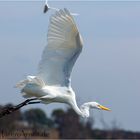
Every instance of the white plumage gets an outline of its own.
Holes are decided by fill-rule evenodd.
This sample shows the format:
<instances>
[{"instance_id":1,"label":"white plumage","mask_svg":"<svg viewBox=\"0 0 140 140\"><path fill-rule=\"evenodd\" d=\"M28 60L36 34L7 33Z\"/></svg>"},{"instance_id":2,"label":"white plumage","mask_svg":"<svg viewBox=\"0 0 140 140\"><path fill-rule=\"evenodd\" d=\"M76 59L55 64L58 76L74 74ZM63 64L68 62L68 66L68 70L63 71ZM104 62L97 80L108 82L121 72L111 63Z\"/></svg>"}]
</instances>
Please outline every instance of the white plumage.
<instances>
[{"instance_id":1,"label":"white plumage","mask_svg":"<svg viewBox=\"0 0 140 140\"><path fill-rule=\"evenodd\" d=\"M71 87L71 82L70 77L73 66L75 63L82 49L83 45L83 43L82 38L80 34L73 18L70 13L67 9L63 9L65 10L60 10L55 12L55 14L51 16L49 28L47 38L47 43L48 43L43 52L41 60L39 64L39 71L37 75L38 76L28 76L27 79L22 81L17 84L17 87L21 88L22 93L25 98L36 97L44 103L46 104L54 102L57 102L69 104L75 111L76 112L83 117L88 117L89 115L89 108L94 108L106 110L111 110L107 108L99 104L100 103L92 102L85 103L79 108L77 105L76 100L75 93Z\"/></svg>"},{"instance_id":2,"label":"white plumage","mask_svg":"<svg viewBox=\"0 0 140 140\"><path fill-rule=\"evenodd\" d=\"M70 84L70 74L73 66L82 49L82 40L80 37L80 35L73 19L69 12L65 9L64 11L62 10L61 10L51 17L49 27L47 40L48 44L43 53L42 58L39 65L39 72L38 76L42 78L46 83L48 85L52 85L69 86Z\"/></svg>"}]
</instances>

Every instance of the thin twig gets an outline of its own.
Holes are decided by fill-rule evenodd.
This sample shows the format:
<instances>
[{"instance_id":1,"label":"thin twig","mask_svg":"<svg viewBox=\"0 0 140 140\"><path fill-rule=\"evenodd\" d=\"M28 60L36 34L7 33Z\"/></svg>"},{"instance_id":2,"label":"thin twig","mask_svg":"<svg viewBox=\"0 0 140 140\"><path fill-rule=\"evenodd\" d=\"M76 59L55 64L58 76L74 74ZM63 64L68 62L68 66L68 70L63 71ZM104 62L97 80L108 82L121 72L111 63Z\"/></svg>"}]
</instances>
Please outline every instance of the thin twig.
<instances>
[{"instance_id":1,"label":"thin twig","mask_svg":"<svg viewBox=\"0 0 140 140\"><path fill-rule=\"evenodd\" d=\"M23 107L24 106L28 105L29 104L35 104L40 103L40 101L30 102L34 100L39 100L36 98L31 98L33 99L28 99L21 103L15 106L8 107L4 107L0 113L0 118L4 117L6 115L10 114L15 111Z\"/></svg>"}]
</instances>

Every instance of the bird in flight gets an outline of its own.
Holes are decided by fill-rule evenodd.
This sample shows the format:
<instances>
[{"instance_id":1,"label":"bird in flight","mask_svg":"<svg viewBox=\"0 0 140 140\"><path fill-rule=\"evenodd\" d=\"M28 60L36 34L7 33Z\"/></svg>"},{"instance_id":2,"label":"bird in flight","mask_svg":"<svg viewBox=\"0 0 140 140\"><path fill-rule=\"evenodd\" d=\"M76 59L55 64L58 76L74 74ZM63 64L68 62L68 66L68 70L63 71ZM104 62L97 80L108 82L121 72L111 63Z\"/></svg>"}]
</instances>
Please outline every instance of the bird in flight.
<instances>
[{"instance_id":1,"label":"bird in flight","mask_svg":"<svg viewBox=\"0 0 140 140\"><path fill-rule=\"evenodd\" d=\"M58 11L61 10L53 7L50 7L48 4L48 0L46 0L45 3L43 12L46 13L47 13L49 9L56 10L54 11ZM76 16L80 15L76 13L71 13L71 15Z\"/></svg>"},{"instance_id":2,"label":"bird in flight","mask_svg":"<svg viewBox=\"0 0 140 140\"><path fill-rule=\"evenodd\" d=\"M42 103L47 104L56 102L61 103L65 103L71 106L77 114L83 117L89 117L89 109L92 108L103 110L110 111L110 109L96 102L89 102L85 103L79 107L78 106L76 100L76 96L74 91L71 86L71 75L72 69L78 57L81 52L83 47L83 43L82 38L75 23L74 19L68 10L66 9L62 10L57 11L51 16L50 21L47 37L47 45L44 50L39 64L39 68L38 72L36 76L29 76L24 80L21 81L15 86L21 89L22 96L28 99L33 98L33 97L38 100Z\"/></svg>"}]
</instances>

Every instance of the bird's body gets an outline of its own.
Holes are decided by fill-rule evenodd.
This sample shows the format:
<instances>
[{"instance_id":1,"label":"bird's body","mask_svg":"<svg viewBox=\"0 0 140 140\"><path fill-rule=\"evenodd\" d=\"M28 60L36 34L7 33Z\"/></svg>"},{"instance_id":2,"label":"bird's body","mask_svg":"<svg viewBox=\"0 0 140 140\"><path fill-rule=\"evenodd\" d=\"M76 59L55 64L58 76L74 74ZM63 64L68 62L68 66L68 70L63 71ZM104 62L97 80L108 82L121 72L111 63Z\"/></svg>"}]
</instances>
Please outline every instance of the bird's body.
<instances>
[{"instance_id":1,"label":"bird's body","mask_svg":"<svg viewBox=\"0 0 140 140\"><path fill-rule=\"evenodd\" d=\"M110 109L106 108L95 102L92 102L84 103L80 108L77 106L75 93L71 86L71 82L70 78L72 70L73 67L78 57L82 50L83 44L82 38L80 34L73 18L70 13L67 9L65 9L63 10L56 11L56 13L51 17L50 22L48 33L47 40L48 43L43 52L41 60L39 64L39 71L37 75L35 76L28 76L26 80L20 81L17 85L17 87L21 88L21 90L23 97L28 98L35 97L43 103L47 104L55 102L64 103L69 104L75 111L76 112L83 117L88 117L89 115L89 110L90 108L94 108L106 110Z\"/></svg>"}]
</instances>

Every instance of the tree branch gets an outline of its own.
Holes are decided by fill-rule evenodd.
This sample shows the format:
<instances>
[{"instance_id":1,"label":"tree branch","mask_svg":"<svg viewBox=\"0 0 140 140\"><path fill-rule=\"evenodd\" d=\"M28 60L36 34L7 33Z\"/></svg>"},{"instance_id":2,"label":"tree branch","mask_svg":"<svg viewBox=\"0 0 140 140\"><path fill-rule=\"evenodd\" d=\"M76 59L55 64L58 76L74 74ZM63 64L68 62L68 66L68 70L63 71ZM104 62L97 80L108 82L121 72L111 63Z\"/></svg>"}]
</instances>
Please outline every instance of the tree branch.
<instances>
[{"instance_id":1,"label":"tree branch","mask_svg":"<svg viewBox=\"0 0 140 140\"><path fill-rule=\"evenodd\" d=\"M0 118L4 117L4 116L12 113L13 112L14 112L19 109L23 107L24 106L28 105L29 104L36 104L41 102L39 101L31 102L34 100L38 100L38 98L31 98L33 99L28 99L21 103L15 106L8 107L4 107L0 113Z\"/></svg>"}]
</instances>

